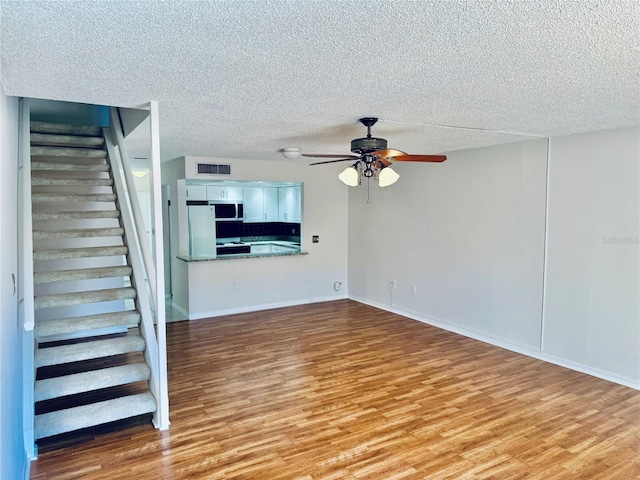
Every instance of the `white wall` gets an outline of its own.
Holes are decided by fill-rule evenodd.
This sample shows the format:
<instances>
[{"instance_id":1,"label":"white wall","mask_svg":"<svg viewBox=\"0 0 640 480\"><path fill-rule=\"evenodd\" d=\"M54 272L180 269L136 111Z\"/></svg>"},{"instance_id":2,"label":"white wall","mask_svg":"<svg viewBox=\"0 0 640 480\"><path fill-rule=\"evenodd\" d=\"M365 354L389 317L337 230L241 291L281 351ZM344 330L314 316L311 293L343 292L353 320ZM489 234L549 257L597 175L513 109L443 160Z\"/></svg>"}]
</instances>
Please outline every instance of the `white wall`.
<instances>
[{"instance_id":1,"label":"white wall","mask_svg":"<svg viewBox=\"0 0 640 480\"><path fill-rule=\"evenodd\" d=\"M12 293L11 273L17 274L17 176L18 154L18 98L6 96L2 87L0 89L0 212L0 272L0 478L5 479L23 478L28 469L24 445L22 417L23 408L22 395L22 331L18 324L16 298Z\"/></svg>"},{"instance_id":2,"label":"white wall","mask_svg":"<svg viewBox=\"0 0 640 480\"><path fill-rule=\"evenodd\" d=\"M180 295L175 286L188 284L188 305L189 319L201 318L236 312L342 298L346 298L347 284L347 225L348 215L347 202L348 188L336 179L334 172L320 167L310 167L306 160L240 160L185 157L186 178L205 178L194 174L195 161L232 163L232 175L227 179L238 180L286 182L303 182L303 221L301 229L302 248L308 255L280 257L239 259L189 263L187 270L180 264L171 272L174 277L174 302ZM343 283L342 289L336 293L333 288L335 280ZM321 241L317 244L311 243L311 235L319 235ZM237 289L231 289L232 283L236 283ZM210 178L219 180L219 176ZM182 277L186 272L187 278Z\"/></svg>"},{"instance_id":3,"label":"white wall","mask_svg":"<svg viewBox=\"0 0 640 480\"><path fill-rule=\"evenodd\" d=\"M640 389L640 344L639 173L640 129L636 127L552 139L550 143L548 190L547 253L545 258L546 141L540 140L450 153L447 161L439 165L396 165L401 177L397 184L382 190L372 183L371 205L366 205L366 186L351 190L349 201L349 297L510 349L629 386ZM397 289L388 288L391 280L397 280Z\"/></svg>"},{"instance_id":4,"label":"white wall","mask_svg":"<svg viewBox=\"0 0 640 480\"><path fill-rule=\"evenodd\" d=\"M533 350L539 350L544 246L546 139L486 148L453 152L443 164L398 164L393 167L401 176L396 184L385 188L371 184L371 205L366 204L367 185L352 189L349 201L349 294L354 298L424 320ZM395 290L389 286L391 280L397 281Z\"/></svg>"},{"instance_id":5,"label":"white wall","mask_svg":"<svg viewBox=\"0 0 640 480\"><path fill-rule=\"evenodd\" d=\"M640 386L640 277L639 237L640 128L636 127L555 138L551 144L549 192L548 243L544 329L544 351L549 354L618 377L623 382Z\"/></svg>"}]
</instances>

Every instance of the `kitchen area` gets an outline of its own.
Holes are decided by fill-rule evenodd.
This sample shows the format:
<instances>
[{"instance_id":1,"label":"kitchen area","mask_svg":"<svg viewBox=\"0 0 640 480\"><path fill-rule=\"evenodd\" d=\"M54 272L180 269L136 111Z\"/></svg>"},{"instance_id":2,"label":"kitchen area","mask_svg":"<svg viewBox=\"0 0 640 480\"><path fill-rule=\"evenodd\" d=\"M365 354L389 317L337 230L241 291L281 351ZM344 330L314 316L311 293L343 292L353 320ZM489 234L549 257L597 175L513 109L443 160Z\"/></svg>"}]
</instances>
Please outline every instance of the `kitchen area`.
<instances>
[{"instance_id":1,"label":"kitchen area","mask_svg":"<svg viewBox=\"0 0 640 480\"><path fill-rule=\"evenodd\" d=\"M167 302L186 319L195 320L346 297L347 265L347 190L331 173L309 168L306 162L291 161L282 159L235 159L208 157L179 157L162 163L165 276ZM344 287L335 290L336 282Z\"/></svg>"},{"instance_id":2,"label":"kitchen area","mask_svg":"<svg viewBox=\"0 0 640 480\"><path fill-rule=\"evenodd\" d=\"M188 247L177 257L186 262L224 260L267 256L298 255L302 254L300 241L302 184L298 182L270 182L236 181L213 182L199 181L184 181L185 202L179 204L179 213L187 217ZM177 189L182 190L182 184Z\"/></svg>"}]
</instances>

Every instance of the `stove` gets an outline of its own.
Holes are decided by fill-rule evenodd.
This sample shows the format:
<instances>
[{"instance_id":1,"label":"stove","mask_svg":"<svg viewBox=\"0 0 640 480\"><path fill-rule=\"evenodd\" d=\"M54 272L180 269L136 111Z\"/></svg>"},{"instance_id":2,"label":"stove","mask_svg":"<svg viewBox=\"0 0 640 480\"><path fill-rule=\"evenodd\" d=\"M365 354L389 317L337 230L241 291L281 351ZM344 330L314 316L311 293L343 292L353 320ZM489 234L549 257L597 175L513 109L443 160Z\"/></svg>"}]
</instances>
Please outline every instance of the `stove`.
<instances>
[{"instance_id":1,"label":"stove","mask_svg":"<svg viewBox=\"0 0 640 480\"><path fill-rule=\"evenodd\" d=\"M250 245L242 241L238 238L221 238L216 241L216 255L223 255L246 254L250 253L251 249Z\"/></svg>"}]
</instances>

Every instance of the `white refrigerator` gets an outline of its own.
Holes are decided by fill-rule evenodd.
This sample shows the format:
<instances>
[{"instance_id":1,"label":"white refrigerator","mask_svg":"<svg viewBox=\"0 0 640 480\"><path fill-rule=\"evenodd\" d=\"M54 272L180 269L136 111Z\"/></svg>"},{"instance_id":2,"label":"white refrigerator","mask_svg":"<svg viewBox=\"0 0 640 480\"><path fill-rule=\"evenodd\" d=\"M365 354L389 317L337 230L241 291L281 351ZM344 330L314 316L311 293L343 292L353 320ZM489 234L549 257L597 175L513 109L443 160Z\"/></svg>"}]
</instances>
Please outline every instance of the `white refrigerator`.
<instances>
[{"instance_id":1,"label":"white refrigerator","mask_svg":"<svg viewBox=\"0 0 640 480\"><path fill-rule=\"evenodd\" d=\"M189 243L189 252L190 256L199 257L216 257L216 229L215 208L211 205L190 205L188 209Z\"/></svg>"}]
</instances>

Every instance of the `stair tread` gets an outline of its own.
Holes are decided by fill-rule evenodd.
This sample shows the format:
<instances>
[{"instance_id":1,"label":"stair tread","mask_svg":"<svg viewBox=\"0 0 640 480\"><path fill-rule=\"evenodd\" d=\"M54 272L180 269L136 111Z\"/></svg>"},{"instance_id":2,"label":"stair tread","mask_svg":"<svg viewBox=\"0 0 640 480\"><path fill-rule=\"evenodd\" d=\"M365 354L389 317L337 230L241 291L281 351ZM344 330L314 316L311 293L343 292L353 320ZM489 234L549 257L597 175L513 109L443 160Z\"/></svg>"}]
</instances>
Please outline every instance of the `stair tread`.
<instances>
[{"instance_id":1,"label":"stair tread","mask_svg":"<svg viewBox=\"0 0 640 480\"><path fill-rule=\"evenodd\" d=\"M76 248L54 249L36 249L33 254L34 260L46 260L61 259L82 258L126 255L129 249L125 246L103 246L101 247L86 247Z\"/></svg>"},{"instance_id":2,"label":"stair tread","mask_svg":"<svg viewBox=\"0 0 640 480\"><path fill-rule=\"evenodd\" d=\"M35 381L34 398L35 402L81 393L117 386L140 381L148 380L150 377L150 370L147 364L142 362L88 371Z\"/></svg>"},{"instance_id":3,"label":"stair tread","mask_svg":"<svg viewBox=\"0 0 640 480\"><path fill-rule=\"evenodd\" d=\"M120 227L104 227L100 228L73 229L53 230L33 230L33 239L50 238L76 238L99 237L120 237L124 235L124 229Z\"/></svg>"},{"instance_id":4,"label":"stair tread","mask_svg":"<svg viewBox=\"0 0 640 480\"><path fill-rule=\"evenodd\" d=\"M118 312L105 313L76 317L64 318L40 321L36 320L34 331L35 337L43 337L73 333L121 326L138 325L140 322L140 313L136 310L126 310Z\"/></svg>"},{"instance_id":5,"label":"stair tread","mask_svg":"<svg viewBox=\"0 0 640 480\"><path fill-rule=\"evenodd\" d=\"M100 178L102 179L94 178L70 177L63 178L59 177L32 176L32 186L113 186L113 180L109 178Z\"/></svg>"},{"instance_id":6,"label":"stair tread","mask_svg":"<svg viewBox=\"0 0 640 480\"><path fill-rule=\"evenodd\" d=\"M121 213L117 210L95 210L91 211L62 211L58 212L52 211L35 211L32 215L33 220L44 220L67 219L86 219L109 218L118 218Z\"/></svg>"},{"instance_id":7,"label":"stair tread","mask_svg":"<svg viewBox=\"0 0 640 480\"><path fill-rule=\"evenodd\" d=\"M145 347L145 341L140 335L128 335L126 336L78 343L37 349L34 357L36 369L45 366L57 365L105 357L127 353L138 352L142 352Z\"/></svg>"},{"instance_id":8,"label":"stair tread","mask_svg":"<svg viewBox=\"0 0 640 480\"><path fill-rule=\"evenodd\" d=\"M115 194L79 194L57 193L35 193L31 196L34 203L43 202L113 202L117 199Z\"/></svg>"},{"instance_id":9,"label":"stair tread","mask_svg":"<svg viewBox=\"0 0 640 480\"><path fill-rule=\"evenodd\" d=\"M99 158L101 159L106 158L107 154L106 150L98 149L79 148L71 147L43 146L31 146L30 151L32 157L63 157L86 158Z\"/></svg>"},{"instance_id":10,"label":"stair tread","mask_svg":"<svg viewBox=\"0 0 640 480\"><path fill-rule=\"evenodd\" d=\"M101 267L91 268L73 269L52 271L40 272L34 272L34 284L43 284L61 281L71 281L93 279L131 276L132 270L130 266L125 265L121 266Z\"/></svg>"},{"instance_id":11,"label":"stair tread","mask_svg":"<svg viewBox=\"0 0 640 480\"><path fill-rule=\"evenodd\" d=\"M119 288L115 288L66 293L43 295L38 295L34 297L34 308L37 310L44 308L48 308L60 306L65 306L121 300L132 299L136 298L136 292L135 288L129 287L123 287Z\"/></svg>"},{"instance_id":12,"label":"stair tread","mask_svg":"<svg viewBox=\"0 0 640 480\"><path fill-rule=\"evenodd\" d=\"M81 406L35 416L35 438L39 439L71 431L77 430L143 414L156 412L156 402L151 392L132 395Z\"/></svg>"},{"instance_id":13,"label":"stair tread","mask_svg":"<svg viewBox=\"0 0 640 480\"><path fill-rule=\"evenodd\" d=\"M69 162L62 158L55 158L48 161L31 161L31 167L32 171L40 172L41 171L80 171L103 172L107 172L111 170L110 165L106 163L102 163L86 164Z\"/></svg>"},{"instance_id":14,"label":"stair tread","mask_svg":"<svg viewBox=\"0 0 640 480\"><path fill-rule=\"evenodd\" d=\"M74 125L46 122L31 121L30 124L30 131L33 133L66 134L72 134L78 136L101 136L101 127L96 126Z\"/></svg>"},{"instance_id":15,"label":"stair tread","mask_svg":"<svg viewBox=\"0 0 640 480\"><path fill-rule=\"evenodd\" d=\"M70 135L63 133L46 133L32 132L30 135L30 141L31 145L48 146L55 146L60 145L64 146L85 147L102 147L104 144L104 138L100 136Z\"/></svg>"}]
</instances>

